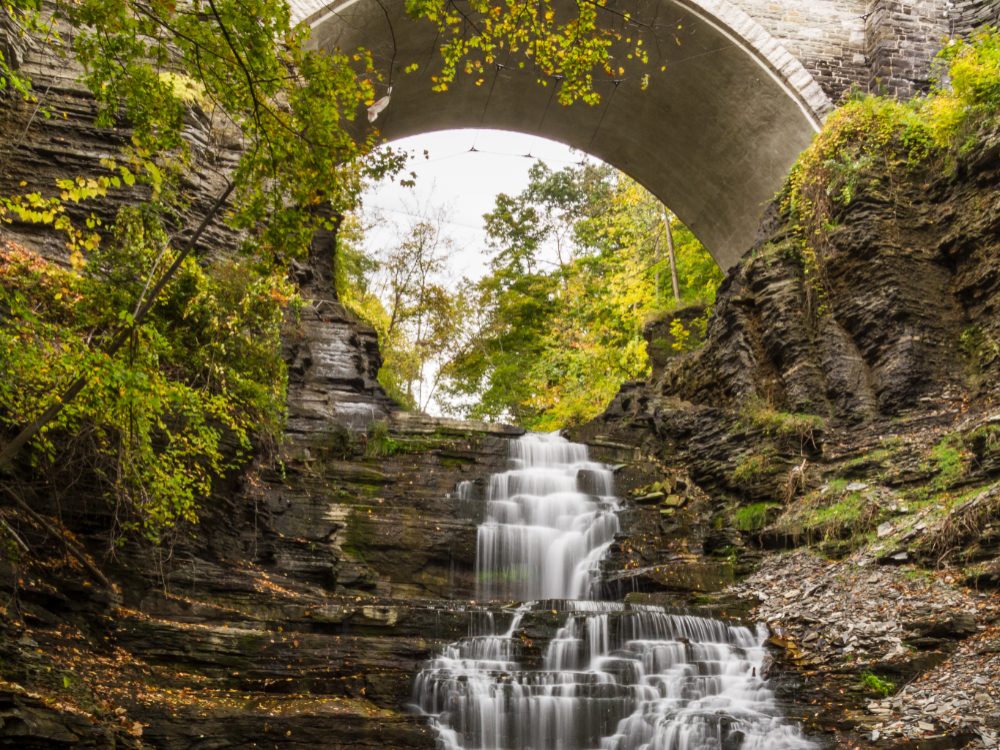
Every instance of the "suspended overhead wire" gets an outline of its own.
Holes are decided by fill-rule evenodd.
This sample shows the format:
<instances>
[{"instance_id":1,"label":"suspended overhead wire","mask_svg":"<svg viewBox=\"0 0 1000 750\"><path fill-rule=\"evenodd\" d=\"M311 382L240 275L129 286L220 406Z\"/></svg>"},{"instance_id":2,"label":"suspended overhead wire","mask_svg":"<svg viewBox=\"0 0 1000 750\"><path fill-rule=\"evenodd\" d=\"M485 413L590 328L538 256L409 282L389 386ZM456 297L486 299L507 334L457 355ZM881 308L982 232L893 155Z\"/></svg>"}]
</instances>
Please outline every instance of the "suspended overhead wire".
<instances>
[{"instance_id":1,"label":"suspended overhead wire","mask_svg":"<svg viewBox=\"0 0 1000 750\"><path fill-rule=\"evenodd\" d=\"M363 208L368 208L406 216L417 219L423 220L427 221L427 216L416 212L400 208L394 208L374 203L365 203ZM440 223L456 226L479 232L483 230L483 226L477 226L462 222L449 219L434 219Z\"/></svg>"},{"instance_id":2,"label":"suspended overhead wire","mask_svg":"<svg viewBox=\"0 0 1000 750\"><path fill-rule=\"evenodd\" d=\"M614 86L604 105L599 119L590 138L586 151L590 151L603 123L615 94L620 84L625 79L614 79Z\"/></svg>"},{"instance_id":3,"label":"suspended overhead wire","mask_svg":"<svg viewBox=\"0 0 1000 750\"><path fill-rule=\"evenodd\" d=\"M480 154L486 156L492 156L515 159L521 158L545 162L555 162L564 164L583 165L589 155L585 154L579 159L572 160L555 157L541 157L530 152L522 153L516 153L490 150L471 145L468 149L446 155L428 158L426 162L438 162L445 161L471 154Z\"/></svg>"}]
</instances>

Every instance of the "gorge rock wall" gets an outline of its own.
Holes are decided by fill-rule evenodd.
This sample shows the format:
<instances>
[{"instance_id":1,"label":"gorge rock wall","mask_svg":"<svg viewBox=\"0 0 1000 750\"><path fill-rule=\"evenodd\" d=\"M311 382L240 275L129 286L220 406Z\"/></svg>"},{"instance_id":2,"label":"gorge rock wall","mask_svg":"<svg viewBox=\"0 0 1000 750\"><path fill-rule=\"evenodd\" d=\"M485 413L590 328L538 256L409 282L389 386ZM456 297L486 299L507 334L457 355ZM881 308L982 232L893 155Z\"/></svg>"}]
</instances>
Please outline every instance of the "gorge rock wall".
<instances>
[{"instance_id":1,"label":"gorge rock wall","mask_svg":"<svg viewBox=\"0 0 1000 750\"><path fill-rule=\"evenodd\" d=\"M740 503L775 500L822 485L824 457L858 455L885 438L935 426L939 433L920 452L916 444L905 462L912 464L910 477L934 472L926 451L955 431L967 436L980 429L990 433L1000 393L1000 199L992 188L1000 178L1000 131L993 129L949 174L923 174L895 184L878 177L835 218L813 255L806 253L776 217L768 232L720 287L703 347L678 355L668 334L670 320L655 324L648 331L655 369L650 381L626 385L604 415L575 433L584 440L641 446L652 454L683 463L700 488ZM971 437L965 457L971 476L987 477L995 470L992 460ZM678 313L689 323L692 311Z\"/></svg>"},{"instance_id":2,"label":"gorge rock wall","mask_svg":"<svg viewBox=\"0 0 1000 750\"><path fill-rule=\"evenodd\" d=\"M27 499L36 510L69 528L115 585L110 592L61 551L44 529L8 505L0 513L25 548L0 559L0 586L8 612L0 632L0 745L21 747L270 748L433 748L435 742L424 722L408 710L415 672L447 643L465 635L475 614L475 548L484 478L506 464L506 442L515 430L396 414L371 433L331 429L290 432L280 463L258 467L220 487L205 505L200 524L156 547L139 541L108 548L108 508L97 498L39 485Z\"/></svg>"},{"instance_id":3,"label":"gorge rock wall","mask_svg":"<svg viewBox=\"0 0 1000 750\"><path fill-rule=\"evenodd\" d=\"M1000 584L999 442L993 437L1000 380L1000 138L994 131L950 173L900 185L875 184L840 215L810 266L775 219L763 239L721 288L703 348L677 357L661 323L650 332L655 368L650 382L626 386L604 416L578 431L597 457L616 465L619 491L626 496L621 535L604 565L610 596L661 604L710 604L713 612L754 615L772 623L789 712L812 720L831 742L865 747L880 716L907 712L909 704L879 706L873 715L856 683L862 668L909 680L964 650L996 648L993 608L976 595L937 597L941 583L905 578L897 563L961 563L953 578L987 588ZM31 517L4 503L0 518L14 536L0 562L0 586L7 613L0 628L0 745L22 748L432 748L435 742L423 721L408 712L413 675L443 644L465 635L475 613L475 544L485 478L506 464L506 443L518 430L400 414L376 382L380 361L375 334L337 303L329 278L333 237L318 236L310 260L295 271L307 304L283 341L289 368L289 426L279 462L260 463L218 485L200 524L162 545L109 543L112 509L87 486L33 485L25 498L48 518L65 526L116 585L106 590ZM6 145L0 190L49 189L53 177L90 167L120 136L90 127L93 108L67 71L36 49L24 53L59 117L34 119L32 106L6 97L0 127ZM852 636L846 611L893 587L905 593L906 607L885 606L863 619ZM59 239L16 224L4 234L52 258L65 257ZM527 622L536 660L562 614ZM211 202L217 176L192 176L193 216ZM769 557L769 549L812 544L838 560ZM205 253L232 250L236 237L219 226L205 239ZM795 515L840 506L859 509L859 518ZM962 727L933 740L941 747L975 736ZM236 153L223 143L222 156L201 156L221 169ZM951 626L934 606L961 609ZM863 558L849 557L869 537L876 541ZM196 113L191 137L210 139ZM733 593L733 580L759 567L764 566ZM117 207L114 199L99 207L107 221ZM893 655L905 637L913 652ZM931 512L946 497L949 515ZM821 419L788 422L802 412Z\"/></svg>"},{"instance_id":4,"label":"gorge rock wall","mask_svg":"<svg viewBox=\"0 0 1000 750\"><path fill-rule=\"evenodd\" d=\"M1000 176L997 160L998 137L994 132L958 178L920 180L902 187L905 194L891 194L888 185L877 187L852 204L828 234L812 281L806 278L805 260L780 239L756 247L725 293L698 371L717 374L713 382L686 383L676 370L665 375L664 390L702 400L709 394L729 400L753 397L773 399L780 408L826 415L848 421L893 417L909 411L952 407L971 400L994 401L997 395L999 361L988 354L962 348L972 335L997 342L1000 298L997 262L1000 202L984 188ZM740 374L720 351L743 351L747 358ZM742 334L741 346L715 347L712 339L733 341ZM956 362L978 370L982 377L970 380Z\"/></svg>"},{"instance_id":5,"label":"gorge rock wall","mask_svg":"<svg viewBox=\"0 0 1000 750\"><path fill-rule=\"evenodd\" d=\"M1000 292L1000 132L993 123L949 170L908 174L899 180L866 173L864 186L848 206L836 212L809 253L776 211L756 245L720 287L702 345L690 353L671 333L673 323L694 331L705 310L685 308L646 327L653 370L649 381L625 385L604 415L571 433L614 461L631 450L640 455L619 473L628 498L622 516L623 531L604 566L624 597L645 603L685 600L769 623L777 661L771 676L791 712L831 747L916 748L993 748L998 741L999 697L962 688L991 667L1000 621Z\"/></svg>"},{"instance_id":6,"label":"gorge rock wall","mask_svg":"<svg viewBox=\"0 0 1000 750\"><path fill-rule=\"evenodd\" d=\"M99 107L79 80L83 72L64 48L73 38L73 29L64 23L56 23L51 34L44 39L22 38L13 31L12 22L5 12L0 12L0 46L15 69L31 77L32 97L24 97L10 86L0 92L0 195L15 195L36 192L46 197L59 194L55 180L102 174L101 160L116 158L129 140L129 130L96 127L94 122ZM194 230L226 187L226 178L239 160L240 142L217 114L214 119L196 104L186 112L185 133L192 159L192 169L186 172L178 187L188 201L175 226L181 237ZM66 263L65 237L46 226L14 221L3 226L4 237L31 247L49 260ZM111 189L106 197L79 204L67 203L67 212L74 221L83 223L91 213L106 227L111 227L120 208L142 198L146 189L139 184L132 188ZM229 253L238 249L239 236L220 219L211 222L199 242L198 252Z\"/></svg>"},{"instance_id":7,"label":"gorge rock wall","mask_svg":"<svg viewBox=\"0 0 1000 750\"><path fill-rule=\"evenodd\" d=\"M607 422L642 414L654 420L656 407L677 399L696 407L738 409L749 401L764 401L780 411L815 413L839 425L863 424L936 411L957 412L971 403L987 409L1000 395L1000 359L995 352L1000 336L1000 237L1000 200L990 188L1000 177L1000 135L995 131L985 135L981 146L950 175L925 175L902 185L874 184L838 215L812 259L776 223L769 239L758 244L721 286L703 347L688 355L668 357L649 383L625 387L603 419ZM651 344L662 351L661 332Z\"/></svg>"},{"instance_id":8,"label":"gorge rock wall","mask_svg":"<svg viewBox=\"0 0 1000 750\"><path fill-rule=\"evenodd\" d=\"M381 361L376 334L339 304L331 282L334 236L319 234L310 257L294 270L305 304L287 324L282 343L289 370L287 429L280 455L218 482L197 524L156 543L114 540L115 511L92 482L41 479L18 488L24 501L84 548L92 565L113 582L109 589L56 542L41 520L20 510L7 493L0 500L5 547L0 557L0 589L5 615L0 626L0 746L23 748L312 748L433 748L434 741L424 722L407 710L414 673L444 644L466 634L475 610L475 539L484 479L506 464L506 444L519 430L402 414L376 382ZM0 192L55 191L54 179L99 172L100 159L113 156L128 132L94 128L95 105L76 80L79 72L45 45L13 46L6 26L0 32L6 58L32 75L39 102L24 101L10 91L0 93ZM238 155L238 145L196 108L189 113L188 132L196 167L181 187L191 200L179 224L194 225L213 203ZM62 264L68 261L63 239L48 229L15 222L0 228L1 236ZM92 210L106 227L134 196L123 191L73 210L79 220ZM240 236L216 222L202 238L199 254L236 253Z\"/></svg>"}]
</instances>

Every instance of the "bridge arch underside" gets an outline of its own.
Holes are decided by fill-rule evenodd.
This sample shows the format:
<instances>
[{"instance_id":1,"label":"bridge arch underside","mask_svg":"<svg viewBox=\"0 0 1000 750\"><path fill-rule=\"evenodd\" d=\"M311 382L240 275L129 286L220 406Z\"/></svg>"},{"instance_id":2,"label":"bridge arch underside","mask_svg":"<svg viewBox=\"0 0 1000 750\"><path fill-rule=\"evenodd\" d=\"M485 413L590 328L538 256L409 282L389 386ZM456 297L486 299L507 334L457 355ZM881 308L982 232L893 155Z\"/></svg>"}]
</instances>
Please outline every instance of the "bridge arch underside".
<instances>
[{"instance_id":1,"label":"bridge arch underside","mask_svg":"<svg viewBox=\"0 0 1000 750\"><path fill-rule=\"evenodd\" d=\"M433 93L431 78L440 69L435 30L429 23L409 19L400 0L342 0L312 14L312 42L324 49L352 51L360 45L371 50L386 79L392 82L391 102L376 122L386 140L451 128L494 128L528 133L559 141L596 156L636 179L668 206L699 237L723 269L733 266L753 243L763 210L780 186L792 163L814 134L829 102L803 67L741 11L716 0L697 3L673 0L635 0L632 17L652 27L648 66L627 66L622 81L598 80L601 104L560 106L553 95L554 85L541 86L533 72L503 65L487 72L483 84L476 87L473 77L462 74L447 92ZM641 73L650 74L649 87L641 89ZM404 73L404 67L418 62L417 73Z\"/></svg>"}]
</instances>

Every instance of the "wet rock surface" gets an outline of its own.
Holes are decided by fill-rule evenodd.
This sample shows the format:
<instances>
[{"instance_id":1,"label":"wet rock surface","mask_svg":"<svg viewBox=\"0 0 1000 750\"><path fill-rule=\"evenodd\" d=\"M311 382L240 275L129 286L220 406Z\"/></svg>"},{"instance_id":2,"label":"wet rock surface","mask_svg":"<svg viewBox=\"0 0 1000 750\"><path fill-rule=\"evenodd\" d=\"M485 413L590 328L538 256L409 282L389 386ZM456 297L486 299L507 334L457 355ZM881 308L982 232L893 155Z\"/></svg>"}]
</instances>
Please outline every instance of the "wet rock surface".
<instances>
[{"instance_id":1,"label":"wet rock surface","mask_svg":"<svg viewBox=\"0 0 1000 750\"><path fill-rule=\"evenodd\" d=\"M948 173L921 175L887 192L877 179L842 213L807 264L776 216L767 236L721 286L703 347L687 355L673 352L664 322L647 329L654 367L650 381L626 385L602 417L574 431L577 439L637 452L646 468L622 515L626 534L609 561L610 576L628 575L639 597L667 597L733 610L752 603L750 615L772 624L775 661L771 670L790 711L838 747L997 748L994 634L997 622L1000 545L1000 428L997 416L1000 374L995 342L1000 341L1000 200L989 186L1000 179L1000 134L994 129ZM676 590L646 574L667 557L674 566L729 564L741 581L732 586ZM682 472L693 499L671 507L655 483ZM682 531L673 538L672 513Z\"/></svg>"},{"instance_id":2,"label":"wet rock surface","mask_svg":"<svg viewBox=\"0 0 1000 750\"><path fill-rule=\"evenodd\" d=\"M6 558L0 566L0 587L9 600L0 643L0 743L23 747L154 747L159 748L434 747L427 725L407 709L418 667L447 643L466 634L477 609L467 601L474 588L475 516L454 489L459 481L472 481L506 462L506 429L402 416L389 421L376 458L361 434L352 436L351 451L331 461L321 454L302 455L303 444L290 440L283 478L271 485L265 472L228 503L215 505L192 537L177 540L168 560L143 545L126 545L113 561L99 562L118 587L108 593L52 546L44 532L16 513L5 510L5 519L33 553L23 562ZM72 524L88 514L66 507L65 522Z\"/></svg>"}]
</instances>

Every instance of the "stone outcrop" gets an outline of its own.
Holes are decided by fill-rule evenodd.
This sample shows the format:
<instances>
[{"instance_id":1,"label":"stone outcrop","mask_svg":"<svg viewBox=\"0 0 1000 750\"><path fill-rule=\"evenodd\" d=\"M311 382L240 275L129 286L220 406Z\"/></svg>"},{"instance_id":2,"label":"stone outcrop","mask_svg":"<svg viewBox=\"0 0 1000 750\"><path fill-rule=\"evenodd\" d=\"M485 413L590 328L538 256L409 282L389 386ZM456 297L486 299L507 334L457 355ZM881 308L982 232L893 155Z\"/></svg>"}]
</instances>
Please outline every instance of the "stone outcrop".
<instances>
[{"instance_id":1,"label":"stone outcrop","mask_svg":"<svg viewBox=\"0 0 1000 750\"><path fill-rule=\"evenodd\" d=\"M427 725L407 710L414 673L444 645L466 633L473 613L475 542L483 479L506 462L506 441L516 430L397 414L368 432L322 430L290 433L281 470L259 467L235 485L224 486L206 505L200 525L161 547L129 543L98 563L117 586L109 593L63 554L33 521L9 508L2 509L4 522L25 549L0 561L0 583L10 614L0 629L0 744L14 742L18 747L295 748L307 746L433 748ZM97 556L107 548L102 506L63 497L58 509L43 488L30 504L62 519Z\"/></svg>"},{"instance_id":2,"label":"stone outcrop","mask_svg":"<svg viewBox=\"0 0 1000 750\"><path fill-rule=\"evenodd\" d=\"M752 404L766 404L778 412L817 414L833 428L847 429L935 415L955 417L972 404L987 411L1000 395L1000 268L996 260L1000 246L1000 199L987 187L1000 179L1000 132L985 133L981 145L949 175L928 175L894 187L892 194L878 181L839 214L814 259L807 257L776 223L768 240L759 243L720 288L703 348L683 356L672 356L661 325L650 332L654 361L668 352L650 382L625 386L603 417L580 433L596 437L639 425L675 442L720 449L725 441L715 433Z\"/></svg>"},{"instance_id":3,"label":"stone outcrop","mask_svg":"<svg viewBox=\"0 0 1000 750\"><path fill-rule=\"evenodd\" d=\"M307 261L295 266L295 275L304 304L297 317L286 326L283 339L283 356L289 367L288 423L286 429L290 436L307 438L318 433L331 434L365 430L377 420L384 420L397 408L376 380L382 361L375 329L357 319L338 302L333 277L336 249L336 231L319 231L314 238Z\"/></svg>"},{"instance_id":4,"label":"stone outcrop","mask_svg":"<svg viewBox=\"0 0 1000 750\"><path fill-rule=\"evenodd\" d=\"M102 160L115 158L129 139L129 130L101 128L93 125L98 106L79 80L82 71L64 47L73 36L73 29L62 23L46 39L22 38L12 31L6 12L0 12L0 49L4 49L6 59L32 80L33 99L25 99L10 87L0 91L0 194L7 196L36 192L46 197L59 194L55 180L103 174ZM207 215L226 185L226 177L236 165L241 147L238 139L196 105L187 110L184 135L190 150L192 168L186 172L178 187L189 200L175 227L183 238ZM140 184L131 188L113 189L103 198L65 206L70 217L81 225L92 213L106 228L112 225L119 209L148 194ZM49 260L66 263L65 237L48 226L16 221L4 226L4 236L33 248ZM210 222L197 247L200 253L233 252L238 246L238 235L220 219Z\"/></svg>"}]
</instances>

